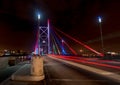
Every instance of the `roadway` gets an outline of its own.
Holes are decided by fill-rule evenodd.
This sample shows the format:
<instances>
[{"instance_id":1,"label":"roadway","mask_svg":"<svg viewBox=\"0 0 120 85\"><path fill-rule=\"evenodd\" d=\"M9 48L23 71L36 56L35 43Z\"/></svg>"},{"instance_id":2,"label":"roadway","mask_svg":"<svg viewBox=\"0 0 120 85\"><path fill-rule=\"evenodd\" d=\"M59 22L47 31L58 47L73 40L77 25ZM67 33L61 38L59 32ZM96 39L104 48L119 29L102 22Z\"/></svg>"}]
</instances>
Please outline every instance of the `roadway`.
<instances>
[{"instance_id":1,"label":"roadway","mask_svg":"<svg viewBox=\"0 0 120 85\"><path fill-rule=\"evenodd\" d=\"M120 62L112 60L105 60L98 58L86 58L82 57L68 56L55 55L51 55L51 56L61 59L71 61L77 63L79 63L85 65L90 66L101 69L112 72L119 74L120 74Z\"/></svg>"},{"instance_id":2,"label":"roadway","mask_svg":"<svg viewBox=\"0 0 120 85\"><path fill-rule=\"evenodd\" d=\"M46 78L46 85L120 85L120 84L116 83L113 81L99 75L97 75L93 73L89 72L79 68L66 64L59 61L54 60L48 57L44 57L45 64L44 65L46 66L44 66Z\"/></svg>"},{"instance_id":3,"label":"roadway","mask_svg":"<svg viewBox=\"0 0 120 85\"><path fill-rule=\"evenodd\" d=\"M104 77L105 76L101 76L96 74L79 68L66 63L60 62L62 61L55 60L50 57L44 56L44 67L45 79L43 81L37 82L29 82L15 81L11 81L10 78L11 75L22 66L27 63L29 62L24 62L24 63L22 62L14 66L9 67L5 69L3 70L5 71L0 71L0 79L1 81L5 80L4 83L0 84L3 85L12 85L10 84L14 85L18 84L19 85L120 85L120 82L119 84L114 81ZM89 66L98 68L102 69L101 68L100 66L91 65L90 63L86 63L90 65ZM108 68L104 67L105 70ZM86 58L88 61L92 61L90 60L89 60ZM76 63L78 63L77 61ZM82 62L81 64L83 64ZM4 79L8 79L6 80Z\"/></svg>"}]
</instances>

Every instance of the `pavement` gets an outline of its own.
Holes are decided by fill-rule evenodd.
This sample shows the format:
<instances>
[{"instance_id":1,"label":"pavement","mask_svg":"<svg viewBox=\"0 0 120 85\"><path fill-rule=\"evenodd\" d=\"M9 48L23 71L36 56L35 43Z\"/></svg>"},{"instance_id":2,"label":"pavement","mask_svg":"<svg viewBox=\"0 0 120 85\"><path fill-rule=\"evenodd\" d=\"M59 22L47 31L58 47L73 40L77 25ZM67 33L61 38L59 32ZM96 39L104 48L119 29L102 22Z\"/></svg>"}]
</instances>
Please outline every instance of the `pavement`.
<instances>
[{"instance_id":1,"label":"pavement","mask_svg":"<svg viewBox=\"0 0 120 85\"><path fill-rule=\"evenodd\" d=\"M2 68L0 68L0 83L7 79L8 78L19 69L25 64L29 62L27 61L23 62L22 62L13 66L9 66ZM6 63L6 62L5 61L5 63Z\"/></svg>"},{"instance_id":2,"label":"pavement","mask_svg":"<svg viewBox=\"0 0 120 85\"><path fill-rule=\"evenodd\" d=\"M23 66L14 73L13 72L12 76L2 82L0 85L17 85L15 84L22 85L40 85L38 84L44 85L44 79L45 77L43 73L43 75L35 76L31 75L31 71L30 73L31 69L31 64L27 63L26 65L26 62Z\"/></svg>"},{"instance_id":3,"label":"pavement","mask_svg":"<svg viewBox=\"0 0 120 85\"><path fill-rule=\"evenodd\" d=\"M32 76L30 73L31 70L30 69L31 65L30 64L26 64L23 66L10 77L1 83L0 85L17 85L15 84L22 85L46 85L46 81L47 82L44 78L46 77L44 75L36 76ZM82 69L92 72L96 74L101 75L107 78L115 81L119 83L120 83L120 75L119 75L115 73L110 72L103 70L88 66L73 62L61 59L56 58L51 56L49 56L50 58L55 60L60 61L60 62L69 64L79 68Z\"/></svg>"},{"instance_id":4,"label":"pavement","mask_svg":"<svg viewBox=\"0 0 120 85\"><path fill-rule=\"evenodd\" d=\"M44 79L44 74L43 74L39 76L35 76L31 75L31 71L30 73L31 69L31 64L26 64L23 66L11 76L12 81L13 80L24 81L40 81Z\"/></svg>"},{"instance_id":5,"label":"pavement","mask_svg":"<svg viewBox=\"0 0 120 85\"><path fill-rule=\"evenodd\" d=\"M6 57L0 57L0 69L3 69L7 67L8 65L8 59L10 58Z\"/></svg>"}]
</instances>

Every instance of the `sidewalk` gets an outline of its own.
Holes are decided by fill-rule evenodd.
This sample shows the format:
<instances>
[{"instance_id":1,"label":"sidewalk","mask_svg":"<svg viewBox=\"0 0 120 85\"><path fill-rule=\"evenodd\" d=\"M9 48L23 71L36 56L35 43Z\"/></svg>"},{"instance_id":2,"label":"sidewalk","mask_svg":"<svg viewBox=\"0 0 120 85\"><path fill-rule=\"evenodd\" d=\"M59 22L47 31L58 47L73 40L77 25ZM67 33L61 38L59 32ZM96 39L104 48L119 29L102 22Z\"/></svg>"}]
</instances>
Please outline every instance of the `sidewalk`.
<instances>
[{"instance_id":1,"label":"sidewalk","mask_svg":"<svg viewBox=\"0 0 120 85\"><path fill-rule=\"evenodd\" d=\"M44 79L44 74L39 76L32 76L30 73L31 67L30 69L31 65L30 64L26 64L22 67L16 72L11 76L12 80L26 81L39 81Z\"/></svg>"},{"instance_id":2,"label":"sidewalk","mask_svg":"<svg viewBox=\"0 0 120 85\"><path fill-rule=\"evenodd\" d=\"M31 68L30 69L31 65L30 64L26 64L23 66L17 71L9 78L1 83L0 85L18 85L16 84L23 85L36 85L37 83L41 83L41 85L44 85L44 80L43 80L45 76L43 75L45 74L38 76L33 76L30 74Z\"/></svg>"},{"instance_id":3,"label":"sidewalk","mask_svg":"<svg viewBox=\"0 0 120 85\"><path fill-rule=\"evenodd\" d=\"M0 57L0 70L6 68L8 65L8 59L10 58L6 57Z\"/></svg>"}]
</instances>

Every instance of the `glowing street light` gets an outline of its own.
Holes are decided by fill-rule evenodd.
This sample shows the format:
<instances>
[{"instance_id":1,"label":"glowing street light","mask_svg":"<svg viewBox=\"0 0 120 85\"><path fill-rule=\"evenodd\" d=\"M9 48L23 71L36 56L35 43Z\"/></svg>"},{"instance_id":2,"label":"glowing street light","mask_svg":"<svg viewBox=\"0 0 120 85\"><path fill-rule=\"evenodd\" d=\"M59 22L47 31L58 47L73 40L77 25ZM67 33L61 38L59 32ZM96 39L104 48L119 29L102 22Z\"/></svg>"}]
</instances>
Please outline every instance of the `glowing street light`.
<instances>
[{"instance_id":1,"label":"glowing street light","mask_svg":"<svg viewBox=\"0 0 120 85\"><path fill-rule=\"evenodd\" d=\"M102 21L101 17L98 17L98 18L99 23L103 22Z\"/></svg>"},{"instance_id":2,"label":"glowing street light","mask_svg":"<svg viewBox=\"0 0 120 85\"><path fill-rule=\"evenodd\" d=\"M40 18L40 14L38 14L38 21Z\"/></svg>"},{"instance_id":3,"label":"glowing street light","mask_svg":"<svg viewBox=\"0 0 120 85\"><path fill-rule=\"evenodd\" d=\"M102 27L101 23L102 25L102 18L99 16L98 18L100 30L101 36L101 41L102 51L104 55L104 49L103 38Z\"/></svg>"}]
</instances>

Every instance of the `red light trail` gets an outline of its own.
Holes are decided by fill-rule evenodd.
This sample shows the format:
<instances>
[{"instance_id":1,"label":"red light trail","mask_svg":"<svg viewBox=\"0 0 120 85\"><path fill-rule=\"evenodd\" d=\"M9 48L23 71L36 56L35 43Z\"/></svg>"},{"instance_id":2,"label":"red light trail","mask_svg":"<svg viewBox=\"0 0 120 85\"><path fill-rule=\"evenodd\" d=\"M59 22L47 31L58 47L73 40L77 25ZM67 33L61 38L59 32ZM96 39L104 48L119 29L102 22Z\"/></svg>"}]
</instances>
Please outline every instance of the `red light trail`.
<instances>
[{"instance_id":1,"label":"red light trail","mask_svg":"<svg viewBox=\"0 0 120 85\"><path fill-rule=\"evenodd\" d=\"M111 68L120 70L120 66L116 66L105 64L98 62L92 62L82 59L77 59L80 57L76 58L78 57L69 56L65 57L67 56L54 55L50 55L50 56L62 59L76 62L86 64L87 64L91 65L89 64L94 65L101 66ZM49 56L49 55L48 54L48 56Z\"/></svg>"}]
</instances>

